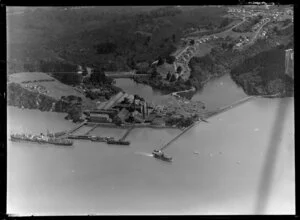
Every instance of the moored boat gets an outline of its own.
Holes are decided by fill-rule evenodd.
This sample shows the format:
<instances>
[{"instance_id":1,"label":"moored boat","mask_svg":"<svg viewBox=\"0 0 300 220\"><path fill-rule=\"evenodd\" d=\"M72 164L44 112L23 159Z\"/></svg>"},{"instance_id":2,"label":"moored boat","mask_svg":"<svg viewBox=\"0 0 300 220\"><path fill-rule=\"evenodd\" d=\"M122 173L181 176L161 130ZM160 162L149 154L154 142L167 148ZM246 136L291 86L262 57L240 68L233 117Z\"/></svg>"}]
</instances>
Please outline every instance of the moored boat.
<instances>
[{"instance_id":1,"label":"moored boat","mask_svg":"<svg viewBox=\"0 0 300 220\"><path fill-rule=\"evenodd\" d=\"M33 142L41 144L47 144L62 145L69 146L73 144L73 142L67 139L50 137L48 136L44 136L43 134L39 135L35 135L17 134L11 134L10 137L11 141L24 141Z\"/></svg>"},{"instance_id":2,"label":"moored boat","mask_svg":"<svg viewBox=\"0 0 300 220\"><path fill-rule=\"evenodd\" d=\"M108 144L123 145L128 145L131 143L129 141L115 140L108 140L107 143Z\"/></svg>"}]
</instances>

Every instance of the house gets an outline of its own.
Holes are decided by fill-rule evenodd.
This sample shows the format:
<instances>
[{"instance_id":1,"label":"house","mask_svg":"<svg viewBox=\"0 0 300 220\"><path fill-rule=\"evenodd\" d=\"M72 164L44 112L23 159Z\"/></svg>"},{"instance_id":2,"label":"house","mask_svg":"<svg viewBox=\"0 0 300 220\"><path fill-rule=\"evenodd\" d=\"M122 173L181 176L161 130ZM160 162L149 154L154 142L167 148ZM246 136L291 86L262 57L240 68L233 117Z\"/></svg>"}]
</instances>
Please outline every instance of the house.
<instances>
[{"instance_id":1,"label":"house","mask_svg":"<svg viewBox=\"0 0 300 220\"><path fill-rule=\"evenodd\" d=\"M239 47L243 44L241 43L237 43L236 46Z\"/></svg>"}]
</instances>

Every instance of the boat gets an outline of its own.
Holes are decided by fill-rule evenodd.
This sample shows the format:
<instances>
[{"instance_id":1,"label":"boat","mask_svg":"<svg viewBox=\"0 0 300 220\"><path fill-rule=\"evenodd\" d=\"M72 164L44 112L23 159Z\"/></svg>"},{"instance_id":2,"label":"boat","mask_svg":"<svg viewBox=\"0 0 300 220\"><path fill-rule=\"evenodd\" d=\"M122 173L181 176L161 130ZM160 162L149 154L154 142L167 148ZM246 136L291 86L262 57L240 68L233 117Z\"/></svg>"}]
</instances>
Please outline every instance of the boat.
<instances>
[{"instance_id":1,"label":"boat","mask_svg":"<svg viewBox=\"0 0 300 220\"><path fill-rule=\"evenodd\" d=\"M152 154L155 158L160 159L164 161L171 162L173 161L172 157L167 156L160 150L154 150L152 153Z\"/></svg>"},{"instance_id":2,"label":"boat","mask_svg":"<svg viewBox=\"0 0 300 220\"><path fill-rule=\"evenodd\" d=\"M129 141L115 140L108 140L107 143L108 144L123 145L128 145L131 143Z\"/></svg>"},{"instance_id":3,"label":"boat","mask_svg":"<svg viewBox=\"0 0 300 220\"><path fill-rule=\"evenodd\" d=\"M24 141L33 142L41 144L49 144L60 145L69 146L73 145L73 142L67 139L62 138L58 138L46 136L42 134L40 135L15 134L11 134L10 137L11 141L17 142L18 141Z\"/></svg>"}]
</instances>

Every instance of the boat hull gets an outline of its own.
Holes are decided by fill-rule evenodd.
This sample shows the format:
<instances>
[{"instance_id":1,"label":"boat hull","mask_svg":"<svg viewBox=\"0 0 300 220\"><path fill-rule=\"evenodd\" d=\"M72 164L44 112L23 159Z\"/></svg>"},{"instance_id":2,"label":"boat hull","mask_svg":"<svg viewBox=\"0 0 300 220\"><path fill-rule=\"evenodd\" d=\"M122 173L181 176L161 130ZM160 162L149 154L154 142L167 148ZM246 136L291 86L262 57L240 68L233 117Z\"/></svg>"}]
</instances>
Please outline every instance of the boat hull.
<instances>
[{"instance_id":1,"label":"boat hull","mask_svg":"<svg viewBox=\"0 0 300 220\"><path fill-rule=\"evenodd\" d=\"M26 142L30 142L42 144L51 144L56 145L69 146L73 145L73 142L66 142L68 141L63 142L59 142L51 140L42 140L26 138L11 137L10 140L14 142L19 142L23 141Z\"/></svg>"},{"instance_id":2,"label":"boat hull","mask_svg":"<svg viewBox=\"0 0 300 220\"><path fill-rule=\"evenodd\" d=\"M153 153L154 158L162 160L167 162L171 162L174 160L172 158L164 156L161 156L154 153L154 155Z\"/></svg>"}]
</instances>

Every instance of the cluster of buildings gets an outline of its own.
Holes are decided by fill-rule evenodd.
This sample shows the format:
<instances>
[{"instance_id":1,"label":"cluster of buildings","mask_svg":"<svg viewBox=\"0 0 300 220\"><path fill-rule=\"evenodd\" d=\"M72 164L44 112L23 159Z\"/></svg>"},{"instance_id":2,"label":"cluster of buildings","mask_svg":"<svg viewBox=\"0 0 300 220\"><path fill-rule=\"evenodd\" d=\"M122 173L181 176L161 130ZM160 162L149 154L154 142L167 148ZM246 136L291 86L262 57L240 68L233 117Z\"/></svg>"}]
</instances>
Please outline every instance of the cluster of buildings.
<instances>
[{"instance_id":1,"label":"cluster of buildings","mask_svg":"<svg viewBox=\"0 0 300 220\"><path fill-rule=\"evenodd\" d=\"M176 60L176 64L177 66L181 66L183 70L180 75L182 76L183 75L188 72L189 68L188 66L189 60L193 57L197 50L197 47L201 45L200 44L204 43L209 40L213 39L217 39L218 38L214 35L215 36L204 37L200 39L189 39L191 38L183 39L182 40L190 44L189 46L188 46L183 50L175 56ZM194 40L194 44L189 43Z\"/></svg>"},{"instance_id":2,"label":"cluster of buildings","mask_svg":"<svg viewBox=\"0 0 300 220\"><path fill-rule=\"evenodd\" d=\"M164 125L164 123L161 116L156 114L152 105L148 103L142 98L137 95L130 95L126 93L120 92L119 93L106 102L98 103L97 108L93 110L86 111L87 116L87 121L95 123L114 123L118 125L125 124L146 123L160 125Z\"/></svg>"},{"instance_id":3,"label":"cluster of buildings","mask_svg":"<svg viewBox=\"0 0 300 220\"><path fill-rule=\"evenodd\" d=\"M32 85L26 84L25 87L26 88L32 91L35 91L42 94L47 94L48 92L44 86L38 85Z\"/></svg>"},{"instance_id":4,"label":"cluster of buildings","mask_svg":"<svg viewBox=\"0 0 300 220\"><path fill-rule=\"evenodd\" d=\"M263 19L253 26L252 29L253 32L258 30L259 28L271 20L268 18L263 18Z\"/></svg>"},{"instance_id":5,"label":"cluster of buildings","mask_svg":"<svg viewBox=\"0 0 300 220\"><path fill-rule=\"evenodd\" d=\"M240 49L240 48L248 43L249 43L250 40L249 37L248 37L244 35L243 35L241 36L240 36L237 42L233 48L234 49Z\"/></svg>"}]
</instances>

